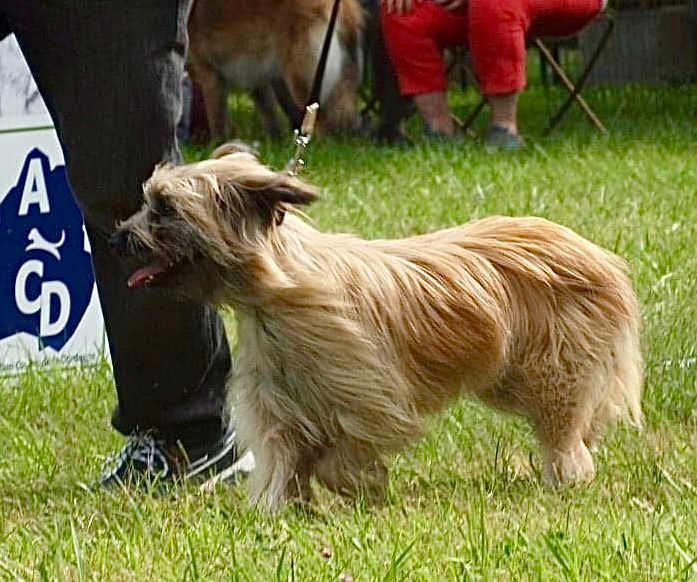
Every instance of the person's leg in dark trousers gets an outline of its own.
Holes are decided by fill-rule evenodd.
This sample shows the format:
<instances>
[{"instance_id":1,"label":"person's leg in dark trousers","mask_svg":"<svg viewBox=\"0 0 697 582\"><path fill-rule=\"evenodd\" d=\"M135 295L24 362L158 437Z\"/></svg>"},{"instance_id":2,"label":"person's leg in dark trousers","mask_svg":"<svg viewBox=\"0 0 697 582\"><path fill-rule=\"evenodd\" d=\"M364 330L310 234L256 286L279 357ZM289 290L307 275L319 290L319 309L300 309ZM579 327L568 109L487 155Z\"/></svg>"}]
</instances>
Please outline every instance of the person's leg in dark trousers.
<instances>
[{"instance_id":1,"label":"person's leg in dark trousers","mask_svg":"<svg viewBox=\"0 0 697 582\"><path fill-rule=\"evenodd\" d=\"M131 291L127 287L128 267L109 252L107 240L116 223L136 210L142 202L142 184L159 161L179 161L175 130L181 104L181 85L187 41L185 26L190 0L146 0L135 2L72 0L53 2L42 0L0 0L0 14L16 35L52 115L64 149L69 178L84 215L91 242L95 272L109 340L118 397L112 425L125 435L146 432L155 435L159 442L183 445L190 455L203 454L227 434L224 419L225 382L230 368L229 350L221 320L211 309L176 300L153 289Z\"/></svg>"},{"instance_id":2,"label":"person's leg in dark trousers","mask_svg":"<svg viewBox=\"0 0 697 582\"><path fill-rule=\"evenodd\" d=\"M394 71L388 58L381 26L379 4L378 0L363 0L363 6L367 13L367 40L369 57L371 61L371 80L373 95L378 104L378 126L375 132L376 139L399 142L407 140L402 128L402 122L414 112L413 102L401 96Z\"/></svg>"}]
</instances>

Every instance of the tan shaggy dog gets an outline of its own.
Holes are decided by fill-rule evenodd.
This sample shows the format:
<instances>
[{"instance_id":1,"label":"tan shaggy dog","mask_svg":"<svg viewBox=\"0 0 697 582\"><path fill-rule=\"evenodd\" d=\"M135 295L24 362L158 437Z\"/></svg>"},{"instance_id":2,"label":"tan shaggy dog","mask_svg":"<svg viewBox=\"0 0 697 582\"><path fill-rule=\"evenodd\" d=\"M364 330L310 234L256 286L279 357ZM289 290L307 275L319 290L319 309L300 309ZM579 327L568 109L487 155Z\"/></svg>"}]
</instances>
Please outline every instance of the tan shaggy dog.
<instances>
[{"instance_id":1,"label":"tan shaggy dog","mask_svg":"<svg viewBox=\"0 0 697 582\"><path fill-rule=\"evenodd\" d=\"M332 490L345 494L380 492L387 476L385 456L404 447L422 434L423 419L467 393L499 409L524 415L533 424L544 455L544 479L551 484L591 480L595 473L591 450L608 421L621 418L637 426L641 424L642 361L639 349L637 301L622 260L562 226L540 218L491 217L441 231L399 240L363 240L354 236L323 233L311 226L292 206L314 201L316 189L294 177L265 167L251 154L225 145L209 160L177 167L159 167L145 185L145 205L119 227L112 244L141 265L130 277L129 286L164 285L191 299L232 306L237 317L239 341L234 377L230 384L231 404L241 441L253 451L257 463L250 482L252 500L273 510L288 499L309 500L311 476Z\"/></svg>"},{"instance_id":2,"label":"tan shaggy dog","mask_svg":"<svg viewBox=\"0 0 697 582\"><path fill-rule=\"evenodd\" d=\"M334 0L195 0L188 22L190 44L188 68L192 76L201 86L212 136L218 140L232 134L226 105L229 89L250 91L262 115L267 133L278 134L280 127L274 113L274 96L271 88L275 81L282 80L298 113L308 99ZM330 130L355 130L360 122L356 102L361 79L362 57L361 40L364 23L363 11L358 0L342 0L324 77L321 99L322 109L321 126Z\"/></svg>"}]
</instances>

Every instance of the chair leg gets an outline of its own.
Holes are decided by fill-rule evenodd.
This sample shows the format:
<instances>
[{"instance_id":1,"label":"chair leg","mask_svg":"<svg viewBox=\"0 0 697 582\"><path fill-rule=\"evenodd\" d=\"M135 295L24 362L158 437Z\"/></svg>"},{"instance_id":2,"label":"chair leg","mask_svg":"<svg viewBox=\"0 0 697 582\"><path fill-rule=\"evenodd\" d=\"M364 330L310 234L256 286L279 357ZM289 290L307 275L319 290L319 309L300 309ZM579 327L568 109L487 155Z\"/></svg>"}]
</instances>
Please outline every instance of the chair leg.
<instances>
[{"instance_id":1,"label":"chair leg","mask_svg":"<svg viewBox=\"0 0 697 582\"><path fill-rule=\"evenodd\" d=\"M478 138L477 134L471 127L475 120L486 104L486 98L482 96L481 99L474 108L467 116L464 121L452 112L451 117L456 126L464 133L473 138ZM476 75L472 72L470 64L468 60L468 53L462 50L458 50L455 63L460 66L464 77L461 88L464 90L468 84L478 90L478 81Z\"/></svg>"},{"instance_id":2,"label":"chair leg","mask_svg":"<svg viewBox=\"0 0 697 582\"><path fill-rule=\"evenodd\" d=\"M556 113L550 120L545 133L549 133L554 130L571 105L575 101L593 124L601 133L607 133L607 129L580 94L586 83L598 59L608 42L614 26L613 20L608 18L606 29L589 61L579 77L575 85L568 77L540 39L535 39L535 44L543 57L550 65L570 94Z\"/></svg>"},{"instance_id":3,"label":"chair leg","mask_svg":"<svg viewBox=\"0 0 697 582\"><path fill-rule=\"evenodd\" d=\"M540 79L543 86L547 86L554 81L554 77L550 78L549 69L548 65L544 59L540 59ZM557 43L550 51L553 57L557 62L561 62L561 48Z\"/></svg>"},{"instance_id":4,"label":"chair leg","mask_svg":"<svg viewBox=\"0 0 697 582\"><path fill-rule=\"evenodd\" d=\"M483 96L474 108L463 121L461 121L453 116L454 120L461 130L465 132L472 137L476 137L476 134L471 130L471 126L479 114L483 109L487 102L486 98Z\"/></svg>"},{"instance_id":5,"label":"chair leg","mask_svg":"<svg viewBox=\"0 0 697 582\"><path fill-rule=\"evenodd\" d=\"M540 39L535 39L535 44L543 57L550 65L570 94L557 112L550 120L545 133L550 133L554 130L573 102L576 101L582 110L599 131L603 133L607 133L606 129L602 123L584 99L579 93L580 89L576 87L559 65L553 58L544 44Z\"/></svg>"}]
</instances>

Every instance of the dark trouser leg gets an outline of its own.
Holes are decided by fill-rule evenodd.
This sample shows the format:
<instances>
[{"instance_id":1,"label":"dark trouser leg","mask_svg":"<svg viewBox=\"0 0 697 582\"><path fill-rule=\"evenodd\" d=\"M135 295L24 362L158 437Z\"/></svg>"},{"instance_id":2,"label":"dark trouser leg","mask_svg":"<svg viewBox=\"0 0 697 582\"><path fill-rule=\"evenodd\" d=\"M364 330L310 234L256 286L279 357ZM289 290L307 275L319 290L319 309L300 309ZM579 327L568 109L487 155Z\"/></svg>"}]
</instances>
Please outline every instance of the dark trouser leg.
<instances>
[{"instance_id":1,"label":"dark trouser leg","mask_svg":"<svg viewBox=\"0 0 697 582\"><path fill-rule=\"evenodd\" d=\"M190 449L218 439L222 430L224 384L231 363L222 323L211 309L176 301L156 290L131 291L125 286L129 268L109 253L106 240L115 223L140 207L143 182L159 161L180 159L174 134L181 102L181 83L186 47L187 0L144 0L137 2L70 0L55 2L36 0L0 0L0 12L17 36L58 129L65 154L71 184L85 217L91 240L97 282L108 333L118 396L112 424L122 433L152 429L165 439L179 439Z\"/></svg>"},{"instance_id":2,"label":"dark trouser leg","mask_svg":"<svg viewBox=\"0 0 697 582\"><path fill-rule=\"evenodd\" d=\"M380 19L380 9L378 0L361 0L366 14L366 33L365 52L370 61L370 82L373 99L377 102L378 112L378 125L375 134L378 139L390 141L394 140L399 141L404 139L401 127L402 121L411 115L414 109L410 100L402 97L399 91L395 74L387 55Z\"/></svg>"}]
</instances>

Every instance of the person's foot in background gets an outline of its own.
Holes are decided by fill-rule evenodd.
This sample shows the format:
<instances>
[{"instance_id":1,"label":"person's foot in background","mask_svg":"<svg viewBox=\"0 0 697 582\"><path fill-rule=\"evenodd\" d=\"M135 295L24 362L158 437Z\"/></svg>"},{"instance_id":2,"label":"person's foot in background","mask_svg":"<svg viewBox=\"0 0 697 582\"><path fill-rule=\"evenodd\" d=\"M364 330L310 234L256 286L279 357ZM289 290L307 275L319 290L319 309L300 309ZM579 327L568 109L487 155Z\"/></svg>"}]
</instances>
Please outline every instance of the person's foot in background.
<instances>
[{"instance_id":1,"label":"person's foot in background","mask_svg":"<svg viewBox=\"0 0 697 582\"><path fill-rule=\"evenodd\" d=\"M488 148L510 151L515 151L524 147L524 141L518 132L517 121L517 112L518 92L511 92L511 93L496 95L488 95L487 100L491 109L490 124L485 137L485 143Z\"/></svg>"}]
</instances>

